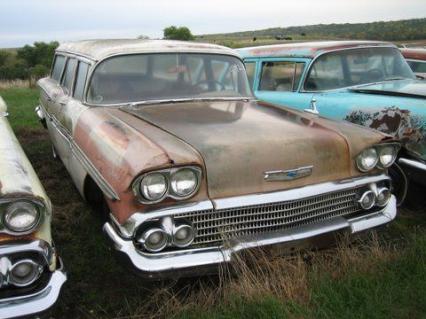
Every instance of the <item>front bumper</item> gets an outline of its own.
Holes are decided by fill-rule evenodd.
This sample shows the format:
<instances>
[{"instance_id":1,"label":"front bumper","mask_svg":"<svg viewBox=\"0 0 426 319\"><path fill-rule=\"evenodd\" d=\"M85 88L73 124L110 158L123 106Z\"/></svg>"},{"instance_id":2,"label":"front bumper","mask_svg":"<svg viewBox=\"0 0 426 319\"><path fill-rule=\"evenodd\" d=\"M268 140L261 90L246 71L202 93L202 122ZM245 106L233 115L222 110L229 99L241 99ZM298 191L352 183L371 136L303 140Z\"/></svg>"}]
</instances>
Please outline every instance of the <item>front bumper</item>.
<instances>
[{"instance_id":1,"label":"front bumper","mask_svg":"<svg viewBox=\"0 0 426 319\"><path fill-rule=\"evenodd\" d=\"M5 256L18 252L22 254L35 252L41 254L48 259L56 258L56 269L50 273L50 271L47 264L45 272L49 272L49 278L42 288L40 288L35 291L7 298L0 299L0 318L14 318L36 314L44 311L50 308L57 300L61 289L63 285L66 281L67 277L63 269L62 261L54 255L53 250L48 244L42 241L37 240L24 244L18 244L6 245L0 248L0 256Z\"/></svg>"},{"instance_id":2,"label":"front bumper","mask_svg":"<svg viewBox=\"0 0 426 319\"><path fill-rule=\"evenodd\" d=\"M397 209L396 204L396 199L393 195L388 205L379 211L360 217L349 219L342 217L338 217L325 221L292 229L285 230L253 237L230 241L228 247L190 249L183 251L178 251L165 253L151 254L146 254L136 249L131 239L121 237L117 231L115 226L109 223L104 224L104 230L108 237L112 242L116 250L139 271L142 276L152 279L157 278L163 278L172 276L176 278L187 275L198 275L217 271L219 266L223 264L232 262L235 254L241 251L253 248L274 245L293 243L297 243L318 236L333 233L339 231L347 231L350 233L356 233L379 226L386 224L393 220L396 216Z\"/></svg>"}]
</instances>

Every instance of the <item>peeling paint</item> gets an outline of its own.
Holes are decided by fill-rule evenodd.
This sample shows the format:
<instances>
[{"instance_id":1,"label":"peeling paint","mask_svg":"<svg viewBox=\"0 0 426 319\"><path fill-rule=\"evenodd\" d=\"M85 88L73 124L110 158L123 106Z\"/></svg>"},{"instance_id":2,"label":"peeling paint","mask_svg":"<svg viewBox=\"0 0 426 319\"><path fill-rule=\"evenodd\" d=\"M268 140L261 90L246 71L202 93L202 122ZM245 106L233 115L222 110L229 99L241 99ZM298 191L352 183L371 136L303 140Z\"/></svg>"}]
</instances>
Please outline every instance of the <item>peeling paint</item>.
<instances>
[{"instance_id":1,"label":"peeling paint","mask_svg":"<svg viewBox=\"0 0 426 319\"><path fill-rule=\"evenodd\" d=\"M43 218L43 222L35 232L30 235L20 236L11 236L0 232L0 242L6 241L12 239L16 240L27 239L41 239L49 243L52 243L50 230L51 214L52 209L50 201L47 196L36 174L14 134L6 118L0 118L0 202L7 202L21 199L39 202L43 204L46 208L46 214ZM0 109L6 110L6 105L0 96Z\"/></svg>"}]
</instances>

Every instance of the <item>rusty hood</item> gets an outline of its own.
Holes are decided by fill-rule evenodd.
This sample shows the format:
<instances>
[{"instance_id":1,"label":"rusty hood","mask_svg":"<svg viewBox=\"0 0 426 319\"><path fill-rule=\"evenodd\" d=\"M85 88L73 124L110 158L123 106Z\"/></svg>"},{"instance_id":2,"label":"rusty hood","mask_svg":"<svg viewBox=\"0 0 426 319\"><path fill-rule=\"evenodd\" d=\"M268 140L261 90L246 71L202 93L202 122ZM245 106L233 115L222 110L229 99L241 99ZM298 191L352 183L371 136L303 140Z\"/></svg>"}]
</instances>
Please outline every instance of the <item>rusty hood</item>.
<instances>
[{"instance_id":1,"label":"rusty hood","mask_svg":"<svg viewBox=\"0 0 426 319\"><path fill-rule=\"evenodd\" d=\"M207 177L209 197L219 198L287 189L317 183L348 178L360 174L355 168L353 159L358 151L383 139L385 135L360 127L347 124L343 125L287 109L280 109L270 105L239 101L211 101L207 102L189 102L125 107L121 110L158 127L190 145L199 152L203 159ZM280 170L292 170L307 166L313 166L311 175L293 180L281 181L269 181L265 179L265 172Z\"/></svg>"}]
</instances>

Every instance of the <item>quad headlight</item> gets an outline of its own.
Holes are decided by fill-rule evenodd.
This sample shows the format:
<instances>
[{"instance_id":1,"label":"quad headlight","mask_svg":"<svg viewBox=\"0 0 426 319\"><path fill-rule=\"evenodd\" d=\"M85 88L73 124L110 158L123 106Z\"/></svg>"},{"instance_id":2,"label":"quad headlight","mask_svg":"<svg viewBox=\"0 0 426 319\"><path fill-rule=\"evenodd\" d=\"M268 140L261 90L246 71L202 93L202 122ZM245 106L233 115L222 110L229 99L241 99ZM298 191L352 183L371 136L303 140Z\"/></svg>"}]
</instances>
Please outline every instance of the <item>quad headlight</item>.
<instances>
[{"instance_id":1,"label":"quad headlight","mask_svg":"<svg viewBox=\"0 0 426 319\"><path fill-rule=\"evenodd\" d=\"M368 148L360 153L357 158L356 162L359 169L364 172L371 170L377 165L378 161L378 156L377 152L375 148Z\"/></svg>"},{"instance_id":2,"label":"quad headlight","mask_svg":"<svg viewBox=\"0 0 426 319\"><path fill-rule=\"evenodd\" d=\"M385 168L389 167L395 162L398 152L399 148L395 147L395 145L388 145L381 147L378 152L379 160L379 166Z\"/></svg>"},{"instance_id":3,"label":"quad headlight","mask_svg":"<svg viewBox=\"0 0 426 319\"><path fill-rule=\"evenodd\" d=\"M400 145L396 143L392 144L379 144L373 147L368 148L362 151L356 158L356 163L359 170L363 172L367 172L377 167L382 169L390 167L395 161L399 150L400 149Z\"/></svg>"},{"instance_id":4,"label":"quad headlight","mask_svg":"<svg viewBox=\"0 0 426 319\"><path fill-rule=\"evenodd\" d=\"M25 201L17 201L11 203L6 206L4 213L3 219L3 223L6 229L13 232L20 233L27 232L33 230L39 223L41 216L39 207L33 203Z\"/></svg>"},{"instance_id":5,"label":"quad headlight","mask_svg":"<svg viewBox=\"0 0 426 319\"><path fill-rule=\"evenodd\" d=\"M170 183L173 193L180 197L185 197L190 196L194 192L198 185L198 181L197 172L192 169L184 168L179 170L172 174Z\"/></svg>"},{"instance_id":6,"label":"quad headlight","mask_svg":"<svg viewBox=\"0 0 426 319\"><path fill-rule=\"evenodd\" d=\"M149 174L142 178L140 185L141 194L145 198L150 201L157 201L162 199L166 192L168 187L168 183L166 178L164 174L158 173Z\"/></svg>"},{"instance_id":7,"label":"quad headlight","mask_svg":"<svg viewBox=\"0 0 426 319\"><path fill-rule=\"evenodd\" d=\"M201 168L191 166L185 167L168 169L147 173L138 178L135 182L133 188L135 195L144 203L157 203L168 197L178 200L186 199L194 195L199 188L201 176Z\"/></svg>"}]
</instances>

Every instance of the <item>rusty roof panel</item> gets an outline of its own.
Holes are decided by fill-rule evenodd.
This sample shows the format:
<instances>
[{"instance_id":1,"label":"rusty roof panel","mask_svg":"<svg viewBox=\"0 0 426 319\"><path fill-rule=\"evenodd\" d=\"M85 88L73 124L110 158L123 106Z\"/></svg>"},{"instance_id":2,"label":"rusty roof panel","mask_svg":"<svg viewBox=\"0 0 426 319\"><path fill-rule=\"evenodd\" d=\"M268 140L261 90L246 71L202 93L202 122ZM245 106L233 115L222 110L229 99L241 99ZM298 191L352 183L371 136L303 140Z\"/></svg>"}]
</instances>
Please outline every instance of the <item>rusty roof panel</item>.
<instances>
[{"instance_id":1,"label":"rusty roof panel","mask_svg":"<svg viewBox=\"0 0 426 319\"><path fill-rule=\"evenodd\" d=\"M162 40L150 40L128 39L112 39L110 40L89 40L74 42L63 43L58 47L57 51L81 55L94 60L101 60L110 56L121 54L150 53L171 52L176 53L180 52L193 53L205 53L222 54L238 56L238 54L233 50L222 46L204 43L180 41Z\"/></svg>"}]
</instances>

